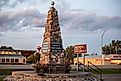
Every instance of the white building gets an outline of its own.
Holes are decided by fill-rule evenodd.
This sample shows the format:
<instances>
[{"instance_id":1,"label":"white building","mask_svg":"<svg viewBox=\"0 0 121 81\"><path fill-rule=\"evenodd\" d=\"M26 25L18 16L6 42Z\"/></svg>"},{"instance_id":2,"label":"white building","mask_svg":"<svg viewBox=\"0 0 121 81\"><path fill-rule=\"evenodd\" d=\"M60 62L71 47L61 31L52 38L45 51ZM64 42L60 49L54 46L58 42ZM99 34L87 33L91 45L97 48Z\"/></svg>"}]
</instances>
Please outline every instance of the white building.
<instances>
[{"instance_id":1,"label":"white building","mask_svg":"<svg viewBox=\"0 0 121 81\"><path fill-rule=\"evenodd\" d=\"M23 56L18 54L0 54L0 64L26 64L26 57Z\"/></svg>"},{"instance_id":2,"label":"white building","mask_svg":"<svg viewBox=\"0 0 121 81\"><path fill-rule=\"evenodd\" d=\"M26 64L26 57L22 56L21 52L19 51L14 50L12 47L2 46L0 48L0 64Z\"/></svg>"}]
</instances>

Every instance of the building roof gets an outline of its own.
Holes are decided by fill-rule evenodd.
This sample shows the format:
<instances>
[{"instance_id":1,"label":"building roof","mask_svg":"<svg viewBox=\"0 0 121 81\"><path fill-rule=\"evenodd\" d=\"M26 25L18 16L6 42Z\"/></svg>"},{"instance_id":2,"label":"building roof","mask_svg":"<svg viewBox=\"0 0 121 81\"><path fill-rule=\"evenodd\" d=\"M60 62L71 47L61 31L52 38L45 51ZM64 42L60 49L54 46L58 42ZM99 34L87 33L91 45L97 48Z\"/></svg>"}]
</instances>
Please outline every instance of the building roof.
<instances>
[{"instance_id":1,"label":"building roof","mask_svg":"<svg viewBox=\"0 0 121 81\"><path fill-rule=\"evenodd\" d=\"M2 46L1 45L0 50L14 50L12 47Z\"/></svg>"},{"instance_id":2,"label":"building roof","mask_svg":"<svg viewBox=\"0 0 121 81\"><path fill-rule=\"evenodd\" d=\"M88 55L90 56L85 56L85 58L101 58L101 55ZM80 57L78 58L82 58L84 57Z\"/></svg>"},{"instance_id":3,"label":"building roof","mask_svg":"<svg viewBox=\"0 0 121 81\"><path fill-rule=\"evenodd\" d=\"M16 58L14 57L19 58L23 58L24 56L17 54L0 54L0 58L7 57L13 57Z\"/></svg>"},{"instance_id":4,"label":"building roof","mask_svg":"<svg viewBox=\"0 0 121 81\"><path fill-rule=\"evenodd\" d=\"M20 51L23 56L27 57L35 53L37 51L35 50L14 50L16 51Z\"/></svg>"},{"instance_id":5,"label":"building roof","mask_svg":"<svg viewBox=\"0 0 121 81\"><path fill-rule=\"evenodd\" d=\"M0 51L7 51L12 52L16 52L17 55L19 51L23 56L27 57L35 53L37 51L35 50L20 50L22 49L16 50L11 47L5 46L1 46L0 49Z\"/></svg>"}]
</instances>

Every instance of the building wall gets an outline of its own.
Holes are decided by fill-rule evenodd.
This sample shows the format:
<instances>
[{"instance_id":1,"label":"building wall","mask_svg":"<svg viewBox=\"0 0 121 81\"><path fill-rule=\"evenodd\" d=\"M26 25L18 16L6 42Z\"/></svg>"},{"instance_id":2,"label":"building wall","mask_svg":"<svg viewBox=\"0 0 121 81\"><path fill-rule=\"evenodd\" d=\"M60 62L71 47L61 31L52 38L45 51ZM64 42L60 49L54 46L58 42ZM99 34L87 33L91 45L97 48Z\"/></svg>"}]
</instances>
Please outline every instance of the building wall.
<instances>
[{"instance_id":1,"label":"building wall","mask_svg":"<svg viewBox=\"0 0 121 81\"><path fill-rule=\"evenodd\" d=\"M85 63L87 66L88 62L89 61L94 64L97 65L108 65L117 64L121 64L121 54L110 54L108 55L103 55L103 58L100 57L102 56L98 56L94 57L96 56L92 57L85 57ZM80 62L84 64L84 62L82 61L84 61L82 57L80 59L79 57L79 62ZM77 62L77 58L74 58L74 64L78 63ZM101 62L102 62L102 63L101 64Z\"/></svg>"},{"instance_id":2,"label":"building wall","mask_svg":"<svg viewBox=\"0 0 121 81\"><path fill-rule=\"evenodd\" d=\"M111 64L121 64L121 54L108 54L110 55L105 55L104 58L105 60L108 59L110 60Z\"/></svg>"},{"instance_id":3,"label":"building wall","mask_svg":"<svg viewBox=\"0 0 121 81\"><path fill-rule=\"evenodd\" d=\"M0 57L0 63L3 64L20 64L18 63L22 64L26 64L26 58L25 57L21 58L17 57Z\"/></svg>"},{"instance_id":4,"label":"building wall","mask_svg":"<svg viewBox=\"0 0 121 81\"><path fill-rule=\"evenodd\" d=\"M88 61L96 65L101 65L101 58L85 58L85 65L88 65ZM79 62L84 64L84 62L83 58L79 58ZM78 63L77 62L77 58L74 58L74 64Z\"/></svg>"},{"instance_id":5,"label":"building wall","mask_svg":"<svg viewBox=\"0 0 121 81\"><path fill-rule=\"evenodd\" d=\"M4 50L6 51L0 51L0 54L16 54L16 52L14 51Z\"/></svg>"},{"instance_id":6,"label":"building wall","mask_svg":"<svg viewBox=\"0 0 121 81\"><path fill-rule=\"evenodd\" d=\"M121 59L116 59L118 60L111 60L111 64L121 64Z\"/></svg>"}]
</instances>

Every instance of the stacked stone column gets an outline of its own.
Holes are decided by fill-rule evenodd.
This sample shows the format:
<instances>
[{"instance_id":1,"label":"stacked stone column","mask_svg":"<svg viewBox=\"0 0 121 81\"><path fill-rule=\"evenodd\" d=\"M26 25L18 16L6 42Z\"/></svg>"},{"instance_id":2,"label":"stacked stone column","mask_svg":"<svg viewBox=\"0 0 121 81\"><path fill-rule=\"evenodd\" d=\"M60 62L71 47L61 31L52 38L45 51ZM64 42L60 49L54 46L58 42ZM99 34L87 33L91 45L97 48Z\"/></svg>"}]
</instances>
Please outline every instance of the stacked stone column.
<instances>
[{"instance_id":1,"label":"stacked stone column","mask_svg":"<svg viewBox=\"0 0 121 81\"><path fill-rule=\"evenodd\" d=\"M40 62L44 64L63 64L64 60L63 48L61 35L59 23L58 13L56 9L52 6L52 8L51 6L48 12L47 19L45 26L45 31L43 36L43 40L41 54Z\"/></svg>"}]
</instances>

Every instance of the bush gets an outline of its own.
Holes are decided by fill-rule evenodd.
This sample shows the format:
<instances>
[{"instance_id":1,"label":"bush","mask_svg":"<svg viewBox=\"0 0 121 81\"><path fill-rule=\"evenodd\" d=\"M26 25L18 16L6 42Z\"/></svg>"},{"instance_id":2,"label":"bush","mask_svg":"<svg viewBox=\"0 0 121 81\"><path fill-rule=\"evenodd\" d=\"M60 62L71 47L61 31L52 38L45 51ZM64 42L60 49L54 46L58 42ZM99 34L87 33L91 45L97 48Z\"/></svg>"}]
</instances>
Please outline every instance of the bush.
<instances>
[{"instance_id":1,"label":"bush","mask_svg":"<svg viewBox=\"0 0 121 81\"><path fill-rule=\"evenodd\" d=\"M4 78L0 77L0 81L3 81L3 79Z\"/></svg>"},{"instance_id":2,"label":"bush","mask_svg":"<svg viewBox=\"0 0 121 81\"><path fill-rule=\"evenodd\" d=\"M8 69L3 69L5 70L0 70L0 75L10 75L12 72L12 70Z\"/></svg>"}]
</instances>

